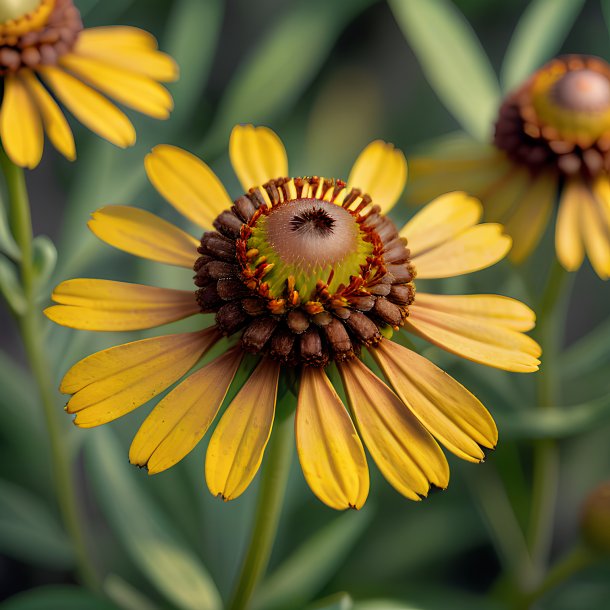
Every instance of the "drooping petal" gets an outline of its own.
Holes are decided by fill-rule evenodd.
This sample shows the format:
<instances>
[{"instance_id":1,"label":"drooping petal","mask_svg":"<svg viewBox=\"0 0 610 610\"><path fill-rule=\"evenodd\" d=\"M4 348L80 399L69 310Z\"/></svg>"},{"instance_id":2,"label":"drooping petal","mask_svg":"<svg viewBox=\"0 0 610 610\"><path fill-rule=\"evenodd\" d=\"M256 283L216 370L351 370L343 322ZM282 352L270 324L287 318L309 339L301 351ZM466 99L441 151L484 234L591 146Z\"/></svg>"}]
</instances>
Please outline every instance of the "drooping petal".
<instances>
[{"instance_id":1,"label":"drooping petal","mask_svg":"<svg viewBox=\"0 0 610 610\"><path fill-rule=\"evenodd\" d=\"M395 489L412 500L418 500L427 495L431 484L444 489L449 483L449 469L446 458L434 439L422 426L417 419L388 387L358 359L354 358L340 365L339 368L352 412L360 434L377 465L386 478Z\"/></svg>"},{"instance_id":2,"label":"drooping petal","mask_svg":"<svg viewBox=\"0 0 610 610\"><path fill-rule=\"evenodd\" d=\"M588 258L599 277L604 280L610 278L610 215L606 201L600 200L587 188L582 190L583 195L581 201L581 232Z\"/></svg>"},{"instance_id":3,"label":"drooping petal","mask_svg":"<svg viewBox=\"0 0 610 610\"><path fill-rule=\"evenodd\" d=\"M226 190L214 173L204 162L186 151L174 146L166 145L158 145L145 157L145 169L152 184L162 196L182 214L196 224L206 230L212 230L214 220L222 211L230 209L232 202Z\"/></svg>"},{"instance_id":4,"label":"drooping petal","mask_svg":"<svg viewBox=\"0 0 610 610\"><path fill-rule=\"evenodd\" d=\"M458 310L451 311L429 308L417 300L409 308L409 316L405 324L406 329L450 352L488 366L515 372L533 372L537 370L540 363L538 359L541 353L539 345L527 335L495 322L493 313L489 317L483 312L485 301L481 302L478 308L481 312L480 316L464 315Z\"/></svg>"},{"instance_id":5,"label":"drooping petal","mask_svg":"<svg viewBox=\"0 0 610 610\"><path fill-rule=\"evenodd\" d=\"M150 328L185 318L198 312L200 308L196 301L194 291L175 290L99 279L73 279L61 283L53 291L52 298L58 305L47 308L44 313L53 321L64 326L84 330L107 331L124 331Z\"/></svg>"},{"instance_id":6,"label":"drooping petal","mask_svg":"<svg viewBox=\"0 0 610 610\"><path fill-rule=\"evenodd\" d=\"M287 155L283 144L278 136L271 130L265 127L256 127L252 125L238 125L233 128L230 138L229 150L232 166L245 192L254 187L259 186L270 180L288 175L288 164Z\"/></svg>"},{"instance_id":7,"label":"drooping petal","mask_svg":"<svg viewBox=\"0 0 610 610\"><path fill-rule=\"evenodd\" d=\"M4 79L4 94L0 111L0 135L4 149L11 160L17 165L22 167L33 168L37 166L42 156L44 137L42 123L39 111L34 101L21 80L16 75L8 74Z\"/></svg>"},{"instance_id":8,"label":"drooping petal","mask_svg":"<svg viewBox=\"0 0 610 610\"><path fill-rule=\"evenodd\" d=\"M88 225L91 230L98 238L115 247L136 256L171 265L192 268L195 261L198 257L197 251L198 241L172 224L145 210L128 206L115 205L104 207L93 213Z\"/></svg>"},{"instance_id":9,"label":"drooping petal","mask_svg":"<svg viewBox=\"0 0 610 610\"><path fill-rule=\"evenodd\" d=\"M456 237L477 223L482 216L483 208L479 200L464 193L458 191L442 195L427 205L412 218L400 231L400 235L408 240L408 245L412 257L420 255Z\"/></svg>"},{"instance_id":10,"label":"drooping petal","mask_svg":"<svg viewBox=\"0 0 610 610\"><path fill-rule=\"evenodd\" d=\"M35 102L41 115L47 135L57 150L69 160L74 160L76 156L75 145L72 132L62 111L52 97L30 70L23 69L19 73L19 77L24 83Z\"/></svg>"},{"instance_id":11,"label":"drooping petal","mask_svg":"<svg viewBox=\"0 0 610 610\"><path fill-rule=\"evenodd\" d=\"M218 424L210 440L206 456L205 469L206 480L211 493L226 500L234 499L243 493L255 476L263 459L263 454L271 433L274 416L280 368L278 363L266 358L259 364L225 412Z\"/></svg>"},{"instance_id":12,"label":"drooping petal","mask_svg":"<svg viewBox=\"0 0 610 610\"><path fill-rule=\"evenodd\" d=\"M484 223L472 227L464 231L454 238L411 259L419 279L447 278L469 273L489 267L505 257L511 246L512 239L503 233L503 226L493 223Z\"/></svg>"},{"instance_id":13,"label":"drooping petal","mask_svg":"<svg viewBox=\"0 0 610 610\"><path fill-rule=\"evenodd\" d=\"M371 352L398 396L420 421L429 432L434 436L448 449L463 459L475 462L483 460L484 456L481 446L491 448L495 447L498 435L496 426L490 414L476 397L454 379L425 358L398 344L388 340L383 340Z\"/></svg>"},{"instance_id":14,"label":"drooping petal","mask_svg":"<svg viewBox=\"0 0 610 610\"><path fill-rule=\"evenodd\" d=\"M92 427L109 422L137 408L164 390L184 375L219 338L218 331L213 327L203 331L165 336L137 341L97 352L74 365L66 374L59 389L66 394L74 394L65 408L70 413L76 413L75 424L82 427Z\"/></svg>"},{"instance_id":15,"label":"drooping petal","mask_svg":"<svg viewBox=\"0 0 610 610\"><path fill-rule=\"evenodd\" d=\"M334 509L361 508L367 497L369 489L369 474L363 447L348 413L327 377L323 369L314 367L305 367L301 374L298 402L295 423L297 449L302 469L308 484L314 493L322 502Z\"/></svg>"},{"instance_id":16,"label":"drooping petal","mask_svg":"<svg viewBox=\"0 0 610 610\"><path fill-rule=\"evenodd\" d=\"M370 195L374 203L380 206L383 213L388 213L393 207L404 190L407 179L407 163L404 155L401 150L396 149L393 145L380 140L376 140L368 145L359 155L350 173L348 181L348 188L356 188Z\"/></svg>"},{"instance_id":17,"label":"drooping petal","mask_svg":"<svg viewBox=\"0 0 610 610\"><path fill-rule=\"evenodd\" d=\"M581 232L581 219L582 197L581 190L585 187L578 181L570 180L564 187L561 197L557 218L555 237L555 245L558 259L566 270L575 271L581 266L584 256L584 247Z\"/></svg>"},{"instance_id":18,"label":"drooping petal","mask_svg":"<svg viewBox=\"0 0 610 610\"><path fill-rule=\"evenodd\" d=\"M418 308L456 314L464 317L468 317L478 320L482 318L493 324L518 331L528 331L534 327L536 318L535 312L522 302L508 297L497 295L440 295L417 292L416 299L416 304Z\"/></svg>"},{"instance_id":19,"label":"drooping petal","mask_svg":"<svg viewBox=\"0 0 610 610\"><path fill-rule=\"evenodd\" d=\"M534 180L518 202L514 212L506 219L505 230L513 239L513 245L509 257L516 263L521 263L526 259L536 246L542 236L550 218L557 190L557 179L551 174L544 173Z\"/></svg>"},{"instance_id":20,"label":"drooping petal","mask_svg":"<svg viewBox=\"0 0 610 610\"><path fill-rule=\"evenodd\" d=\"M166 88L150 78L103 62L95 58L81 56L72 53L68 53L60 58L59 65L83 81L119 102L142 113L158 119L167 119L173 107L173 100Z\"/></svg>"},{"instance_id":21,"label":"drooping petal","mask_svg":"<svg viewBox=\"0 0 610 610\"><path fill-rule=\"evenodd\" d=\"M122 148L134 145L136 138L136 132L131 122L121 111L98 92L62 70L53 66L40 66L37 70L58 98L78 120L103 138Z\"/></svg>"},{"instance_id":22,"label":"drooping petal","mask_svg":"<svg viewBox=\"0 0 610 610\"><path fill-rule=\"evenodd\" d=\"M191 375L160 401L142 424L131 445L129 457L132 464L147 467L149 474L153 474L163 471L177 463L191 451L203 437L216 416L232 382L241 360L243 353L238 349L231 349Z\"/></svg>"}]
</instances>

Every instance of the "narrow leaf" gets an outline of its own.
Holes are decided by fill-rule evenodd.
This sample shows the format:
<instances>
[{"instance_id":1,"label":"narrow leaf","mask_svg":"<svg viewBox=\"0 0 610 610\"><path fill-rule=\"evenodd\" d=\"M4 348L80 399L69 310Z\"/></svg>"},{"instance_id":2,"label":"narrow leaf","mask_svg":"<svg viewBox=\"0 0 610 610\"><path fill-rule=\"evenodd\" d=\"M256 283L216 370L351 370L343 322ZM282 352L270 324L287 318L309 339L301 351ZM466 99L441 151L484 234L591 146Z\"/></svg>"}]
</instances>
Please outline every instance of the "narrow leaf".
<instances>
[{"instance_id":1,"label":"narrow leaf","mask_svg":"<svg viewBox=\"0 0 610 610\"><path fill-rule=\"evenodd\" d=\"M44 290L57 262L57 251L55 246L51 239L44 235L38 236L33 240L33 261L37 284L40 290Z\"/></svg>"},{"instance_id":2,"label":"narrow leaf","mask_svg":"<svg viewBox=\"0 0 610 610\"><path fill-rule=\"evenodd\" d=\"M567 380L576 379L587 373L598 368L607 367L610 362L610 320L607 320L585 336L577 341L563 352L560 357L560 365L562 369L562 377Z\"/></svg>"},{"instance_id":3,"label":"narrow leaf","mask_svg":"<svg viewBox=\"0 0 610 610\"><path fill-rule=\"evenodd\" d=\"M584 4L584 0L533 0L526 8L512 36L503 62L501 78L504 90L508 91L518 86L533 72L557 53L581 10Z\"/></svg>"},{"instance_id":4,"label":"narrow leaf","mask_svg":"<svg viewBox=\"0 0 610 610\"><path fill-rule=\"evenodd\" d=\"M4 297L12 311L18 315L24 314L26 307L26 303L22 288L19 281L16 268L10 260L0 254L0 292Z\"/></svg>"},{"instance_id":5,"label":"narrow leaf","mask_svg":"<svg viewBox=\"0 0 610 610\"><path fill-rule=\"evenodd\" d=\"M20 260L21 255L19 248L16 243L10 229L8 219L3 202L0 200L0 252L2 252L14 260Z\"/></svg>"},{"instance_id":6,"label":"narrow leaf","mask_svg":"<svg viewBox=\"0 0 610 610\"><path fill-rule=\"evenodd\" d=\"M393 13L407 40L418 58L427 79L447 108L468 132L485 142L491 133L491 127L499 106L500 94L498 82L488 58L474 32L464 17L449 0L388 0Z\"/></svg>"},{"instance_id":7,"label":"narrow leaf","mask_svg":"<svg viewBox=\"0 0 610 610\"><path fill-rule=\"evenodd\" d=\"M105 594L123 610L158 610L158 607L138 590L118 575L114 574L110 574L105 579L102 587Z\"/></svg>"},{"instance_id":8,"label":"narrow leaf","mask_svg":"<svg viewBox=\"0 0 610 610\"><path fill-rule=\"evenodd\" d=\"M118 606L84 589L73 586L44 586L21 593L9 599L0 605L1 610L120 610Z\"/></svg>"},{"instance_id":9,"label":"narrow leaf","mask_svg":"<svg viewBox=\"0 0 610 610\"><path fill-rule=\"evenodd\" d=\"M343 593L336 594L318 601L306 609L308 610L353 610L355 604L349 594L342 592Z\"/></svg>"}]
</instances>

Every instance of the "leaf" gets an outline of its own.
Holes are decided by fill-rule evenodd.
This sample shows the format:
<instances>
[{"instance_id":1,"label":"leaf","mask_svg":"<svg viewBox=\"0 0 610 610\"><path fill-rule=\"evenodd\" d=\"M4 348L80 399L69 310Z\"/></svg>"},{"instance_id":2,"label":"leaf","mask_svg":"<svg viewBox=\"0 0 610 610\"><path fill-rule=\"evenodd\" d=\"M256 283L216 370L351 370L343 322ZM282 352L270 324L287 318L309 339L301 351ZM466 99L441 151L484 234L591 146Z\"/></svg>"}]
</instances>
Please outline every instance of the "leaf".
<instances>
[{"instance_id":1,"label":"leaf","mask_svg":"<svg viewBox=\"0 0 610 610\"><path fill-rule=\"evenodd\" d=\"M0 292L4 297L12 311L17 315L21 315L25 312L27 305L20 282L17 275L17 270L13 263L5 257L0 254Z\"/></svg>"},{"instance_id":2,"label":"leaf","mask_svg":"<svg viewBox=\"0 0 610 610\"><path fill-rule=\"evenodd\" d=\"M349 594L344 592L329 597L319 601L308 607L307 610L354 610L354 603Z\"/></svg>"},{"instance_id":3,"label":"leaf","mask_svg":"<svg viewBox=\"0 0 610 610\"><path fill-rule=\"evenodd\" d=\"M2 252L14 260L18 261L21 257L20 249L15 241L11 231L3 202L0 200L0 252Z\"/></svg>"},{"instance_id":4,"label":"leaf","mask_svg":"<svg viewBox=\"0 0 610 610\"><path fill-rule=\"evenodd\" d=\"M102 588L105 594L119 606L123 610L156 610L157 606L152 601L146 597L138 590L118 575L114 574L109 574L104 580Z\"/></svg>"},{"instance_id":5,"label":"leaf","mask_svg":"<svg viewBox=\"0 0 610 610\"><path fill-rule=\"evenodd\" d=\"M610 32L610 0L602 0L602 9L609 32Z\"/></svg>"},{"instance_id":6,"label":"leaf","mask_svg":"<svg viewBox=\"0 0 610 610\"><path fill-rule=\"evenodd\" d=\"M353 606L353 610L423 610L422 608L396 601L379 599L371 600L358 602Z\"/></svg>"},{"instance_id":7,"label":"leaf","mask_svg":"<svg viewBox=\"0 0 610 610\"><path fill-rule=\"evenodd\" d=\"M47 507L35 496L26 490L12 483L0 479L0 551L20 560L55 569L70 569L73 564L73 556L70 542L58 523Z\"/></svg>"},{"instance_id":8,"label":"leaf","mask_svg":"<svg viewBox=\"0 0 610 610\"><path fill-rule=\"evenodd\" d=\"M566 380L572 380L580 378L583 374L595 369L607 367L610 362L610 320L607 320L585 336L577 341L568 348L564 350L560 357L560 366L562 370L562 378Z\"/></svg>"},{"instance_id":9,"label":"leaf","mask_svg":"<svg viewBox=\"0 0 610 610\"><path fill-rule=\"evenodd\" d=\"M88 591L75 586L45 586L24 592L12 597L0 605L1 610L121 610L109 601L103 599Z\"/></svg>"},{"instance_id":10,"label":"leaf","mask_svg":"<svg viewBox=\"0 0 610 610\"><path fill-rule=\"evenodd\" d=\"M162 513L158 511L153 500L147 497L139 486L135 477L136 469L129 466L125 456L126 450L120 446L109 430L96 430L85 447L99 502L106 516L134 562L149 579L152 584L174 604L183 610L221 610L220 596L206 569L193 552L178 536L175 530Z\"/></svg>"},{"instance_id":11,"label":"leaf","mask_svg":"<svg viewBox=\"0 0 610 610\"><path fill-rule=\"evenodd\" d=\"M500 100L500 90L492 67L479 41L463 15L447 0L388 0L393 13L407 40L418 58L427 79L447 108L468 132L480 140L485 141L490 137L492 122L496 115Z\"/></svg>"},{"instance_id":12,"label":"leaf","mask_svg":"<svg viewBox=\"0 0 610 610\"><path fill-rule=\"evenodd\" d=\"M584 0L533 0L526 8L513 34L504 58L501 74L503 88L508 91L518 86L538 68L557 53L581 10L584 4Z\"/></svg>"},{"instance_id":13,"label":"leaf","mask_svg":"<svg viewBox=\"0 0 610 610\"><path fill-rule=\"evenodd\" d=\"M362 511L345 513L320 530L306 541L265 580L255 596L253 607L259 610L282 610L288 606L297 607L309 601L329 580L342 563L369 523L373 513L370 508Z\"/></svg>"},{"instance_id":14,"label":"leaf","mask_svg":"<svg viewBox=\"0 0 610 610\"><path fill-rule=\"evenodd\" d=\"M51 239L46 236L36 236L33 241L33 261L34 271L36 275L36 281L40 290L44 290L55 268L57 260L57 251L55 246Z\"/></svg>"}]
</instances>

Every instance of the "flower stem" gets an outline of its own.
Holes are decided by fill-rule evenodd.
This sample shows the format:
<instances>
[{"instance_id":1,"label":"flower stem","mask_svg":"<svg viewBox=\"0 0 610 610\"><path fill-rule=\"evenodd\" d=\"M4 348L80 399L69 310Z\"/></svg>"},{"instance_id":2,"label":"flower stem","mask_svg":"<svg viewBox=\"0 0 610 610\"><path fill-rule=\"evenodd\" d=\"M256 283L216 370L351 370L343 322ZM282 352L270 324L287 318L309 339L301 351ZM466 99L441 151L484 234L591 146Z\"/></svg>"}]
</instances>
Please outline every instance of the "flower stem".
<instances>
[{"instance_id":1,"label":"flower stem","mask_svg":"<svg viewBox=\"0 0 610 610\"><path fill-rule=\"evenodd\" d=\"M81 580L85 584L94 589L98 589L98 581L95 571L90 563L79 513L68 451L56 413L55 395L48 365L45 358L39 311L36 303L34 258L33 253L33 238L29 200L23 170L12 163L0 146L0 162L5 176L10 203L10 220L12 233L20 251L20 268L21 282L25 304L23 311L16 312L20 331L31 370L37 384L50 443L52 465L56 495L64 525L71 539Z\"/></svg>"},{"instance_id":2,"label":"flower stem","mask_svg":"<svg viewBox=\"0 0 610 610\"><path fill-rule=\"evenodd\" d=\"M226 610L244 610L248 607L256 587L268 564L280 517L289 472L293 449L292 426L292 417L287 417L282 421L278 421L271 436L264 460L258 500L252 534L237 583Z\"/></svg>"}]
</instances>

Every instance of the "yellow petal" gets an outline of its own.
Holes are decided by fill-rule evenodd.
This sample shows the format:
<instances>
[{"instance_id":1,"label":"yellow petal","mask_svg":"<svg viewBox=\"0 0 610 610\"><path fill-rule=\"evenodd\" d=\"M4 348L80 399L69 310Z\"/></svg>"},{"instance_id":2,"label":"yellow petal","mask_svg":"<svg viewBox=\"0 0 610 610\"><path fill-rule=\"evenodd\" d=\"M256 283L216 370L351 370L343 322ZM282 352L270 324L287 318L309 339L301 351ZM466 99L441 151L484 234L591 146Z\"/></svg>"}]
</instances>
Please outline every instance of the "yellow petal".
<instances>
[{"instance_id":1,"label":"yellow petal","mask_svg":"<svg viewBox=\"0 0 610 610\"><path fill-rule=\"evenodd\" d=\"M76 413L75 424L82 427L91 427L106 423L122 416L140 406L164 390L185 374L219 338L217 330L213 327L204 331L166 336L142 340L114 347L94 354L77 363L65 375L60 388L63 393L74 394L65 408L70 413Z\"/></svg>"},{"instance_id":2,"label":"yellow petal","mask_svg":"<svg viewBox=\"0 0 610 610\"><path fill-rule=\"evenodd\" d=\"M107 280L89 279L75 279L63 282L54 289L51 299L60 304L46 309L45 314L56 323L76 329L102 331L124 331L150 328L185 318L198 312L200 308L196 301L194 291L174 290Z\"/></svg>"},{"instance_id":3,"label":"yellow petal","mask_svg":"<svg viewBox=\"0 0 610 610\"><path fill-rule=\"evenodd\" d=\"M374 204L379 205L383 213L388 213L393 207L403 192L407 179L407 163L404 155L401 150L396 149L393 145L380 140L376 140L368 145L359 155L350 173L348 181L348 188L356 188L370 195Z\"/></svg>"},{"instance_id":4,"label":"yellow petal","mask_svg":"<svg viewBox=\"0 0 610 610\"><path fill-rule=\"evenodd\" d=\"M158 145L145 157L145 168L150 181L160 194L182 214L187 218L204 229L211 230L213 226L213 221L222 211L230 209L232 202L223 185L210 168L202 161L193 155L177 147L166 145Z\"/></svg>"},{"instance_id":5,"label":"yellow petal","mask_svg":"<svg viewBox=\"0 0 610 610\"><path fill-rule=\"evenodd\" d=\"M60 58L59 64L75 76L119 102L144 114L160 119L167 119L173 107L173 100L167 89L149 77L145 76L105 63L101 60L69 53Z\"/></svg>"},{"instance_id":6,"label":"yellow petal","mask_svg":"<svg viewBox=\"0 0 610 610\"><path fill-rule=\"evenodd\" d=\"M448 486L449 476L449 469L446 458L436 442L394 393L358 359L355 358L340 365L339 368L352 412L361 436L378 467L390 484L402 494L413 500L418 500L427 495L431 485L442 488Z\"/></svg>"},{"instance_id":7,"label":"yellow petal","mask_svg":"<svg viewBox=\"0 0 610 610\"><path fill-rule=\"evenodd\" d=\"M127 117L115 106L99 93L57 67L49 66L42 66L37 69L54 93L76 118L94 132L118 146L123 148L133 145L136 139L135 129Z\"/></svg>"},{"instance_id":8,"label":"yellow petal","mask_svg":"<svg viewBox=\"0 0 610 610\"><path fill-rule=\"evenodd\" d=\"M130 48L157 49L157 41L153 35L139 28L128 26L103 26L99 27L89 27L85 29L79 34L78 46L88 46L111 47L123 49Z\"/></svg>"},{"instance_id":9,"label":"yellow petal","mask_svg":"<svg viewBox=\"0 0 610 610\"><path fill-rule=\"evenodd\" d=\"M531 173L527 167L517 167L512 167L499 179L480 192L480 198L484 205L485 219L489 221L503 223L523 197L525 192L530 188L532 181L532 177Z\"/></svg>"},{"instance_id":10,"label":"yellow petal","mask_svg":"<svg viewBox=\"0 0 610 610\"><path fill-rule=\"evenodd\" d=\"M308 484L314 493L322 502L334 509L361 508L367 498L369 489L369 474L363 447L348 413L327 377L323 369L314 367L305 367L301 374L298 402L295 424L297 449L302 469Z\"/></svg>"},{"instance_id":11,"label":"yellow petal","mask_svg":"<svg viewBox=\"0 0 610 610\"><path fill-rule=\"evenodd\" d=\"M513 246L509 256L511 260L517 263L523 262L535 248L543 234L549 220L557 190L557 180L552 174L541 174L524 193L512 215L508 217L505 226L505 230L513 239Z\"/></svg>"},{"instance_id":12,"label":"yellow petal","mask_svg":"<svg viewBox=\"0 0 610 610\"><path fill-rule=\"evenodd\" d=\"M231 384L244 353L238 348L228 351L191 375L161 400L142 424L131 445L129 457L131 463L141 466L147 466L149 474L155 474L173 466L187 455L203 437L217 414Z\"/></svg>"},{"instance_id":13,"label":"yellow petal","mask_svg":"<svg viewBox=\"0 0 610 610\"><path fill-rule=\"evenodd\" d=\"M528 331L534 327L536 318L535 312L522 302L508 297L497 295L436 295L420 292L416 293L416 304L419 308L444 312L477 319L483 318L493 324L518 331Z\"/></svg>"},{"instance_id":14,"label":"yellow petal","mask_svg":"<svg viewBox=\"0 0 610 610\"><path fill-rule=\"evenodd\" d=\"M271 130L265 127L255 127L251 125L238 125L233 128L230 138L229 150L232 166L245 192L254 187L259 186L270 180L288 176L288 162L285 149L279 137Z\"/></svg>"},{"instance_id":15,"label":"yellow petal","mask_svg":"<svg viewBox=\"0 0 610 610\"><path fill-rule=\"evenodd\" d=\"M443 195L431 202L415 215L400 231L400 235L408 240L408 245L412 257L417 256L454 238L477 223L482 216L483 210L480 201L462 192L452 192Z\"/></svg>"},{"instance_id":16,"label":"yellow petal","mask_svg":"<svg viewBox=\"0 0 610 610\"><path fill-rule=\"evenodd\" d=\"M610 278L610 214L606 206L606 202L598 200L589 189L583 186L582 190L583 194L581 201L581 231L588 258L599 277L604 280Z\"/></svg>"},{"instance_id":17,"label":"yellow petal","mask_svg":"<svg viewBox=\"0 0 610 610\"><path fill-rule=\"evenodd\" d=\"M180 229L145 210L128 206L106 206L93 213L88 225L91 230L98 238L115 247L131 254L166 264L191 268L198 257L197 251L198 241Z\"/></svg>"},{"instance_id":18,"label":"yellow petal","mask_svg":"<svg viewBox=\"0 0 610 610\"><path fill-rule=\"evenodd\" d=\"M47 135L57 150L69 160L74 160L76 156L75 145L72 132L62 111L52 97L30 70L20 70L19 76L27 88L30 94L35 101L42 118Z\"/></svg>"},{"instance_id":19,"label":"yellow petal","mask_svg":"<svg viewBox=\"0 0 610 610\"><path fill-rule=\"evenodd\" d=\"M505 257L511 246L511 238L502 233L503 226L493 223L484 223L467 229L454 238L422 254L411 258L419 279L445 278L469 273L489 267Z\"/></svg>"},{"instance_id":20,"label":"yellow petal","mask_svg":"<svg viewBox=\"0 0 610 610\"><path fill-rule=\"evenodd\" d=\"M44 137L42 123L39 111L24 84L15 75L9 74L4 79L4 95L0 112L0 135L4 149L13 163L22 167L33 168L37 166L42 156Z\"/></svg>"},{"instance_id":21,"label":"yellow petal","mask_svg":"<svg viewBox=\"0 0 610 610\"><path fill-rule=\"evenodd\" d=\"M581 220L582 197L581 190L585 187L579 181L569 180L564 187L558 211L555 236L555 245L558 259L564 268L569 271L575 271L581 266L584 256L584 247L581 235Z\"/></svg>"},{"instance_id":22,"label":"yellow petal","mask_svg":"<svg viewBox=\"0 0 610 610\"><path fill-rule=\"evenodd\" d=\"M443 349L469 359L492 367L515 372L533 372L537 370L540 363L538 359L541 353L539 345L530 337L512 329L497 324L483 314L478 317L463 315L458 311L450 312L428 308L417 300L409 309L409 316L405 324L406 329L422 337Z\"/></svg>"},{"instance_id":23,"label":"yellow petal","mask_svg":"<svg viewBox=\"0 0 610 610\"><path fill-rule=\"evenodd\" d=\"M448 449L463 459L476 462L483 460L484 454L480 446L494 448L497 442L497 429L491 416L479 400L453 378L423 357L391 341L383 339L371 352L398 396L420 421L429 432L434 436Z\"/></svg>"},{"instance_id":24,"label":"yellow petal","mask_svg":"<svg viewBox=\"0 0 610 610\"><path fill-rule=\"evenodd\" d=\"M270 436L274 417L280 366L277 362L266 359L259 364L225 412L218 424L210 440L206 456L205 469L206 480L211 493L226 500L234 499L243 493L255 476L262 461L264 451Z\"/></svg>"}]
</instances>

